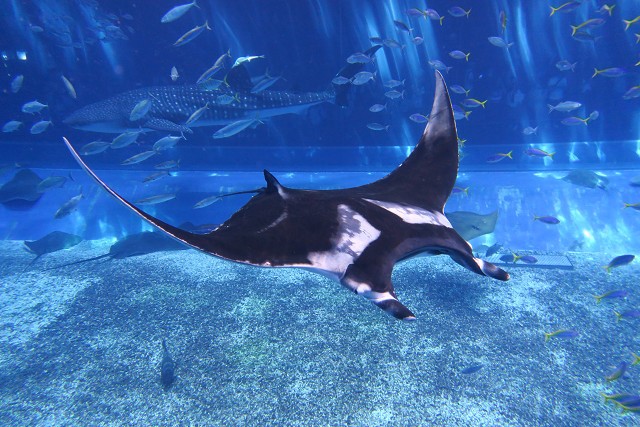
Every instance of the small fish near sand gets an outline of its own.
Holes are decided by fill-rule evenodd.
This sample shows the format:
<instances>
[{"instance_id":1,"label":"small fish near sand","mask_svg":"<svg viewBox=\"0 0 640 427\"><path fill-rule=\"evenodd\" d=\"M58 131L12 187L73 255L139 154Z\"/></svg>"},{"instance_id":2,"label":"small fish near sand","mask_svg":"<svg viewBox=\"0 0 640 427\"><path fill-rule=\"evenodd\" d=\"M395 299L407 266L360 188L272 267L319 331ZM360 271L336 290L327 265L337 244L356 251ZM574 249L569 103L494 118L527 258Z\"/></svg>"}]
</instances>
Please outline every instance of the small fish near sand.
<instances>
[{"instance_id":1,"label":"small fish near sand","mask_svg":"<svg viewBox=\"0 0 640 427\"><path fill-rule=\"evenodd\" d=\"M175 376L176 364L172 358L168 350L165 338L162 342L163 353L163 357L161 363L161 374L160 379L164 389L166 391L170 389L174 382L176 377Z\"/></svg>"},{"instance_id":2,"label":"small fish near sand","mask_svg":"<svg viewBox=\"0 0 640 427\"><path fill-rule=\"evenodd\" d=\"M544 333L545 337L545 342L549 341L551 338L568 339L573 339L579 336L579 332L578 332L574 330L560 329L562 330L557 330L553 332L548 333Z\"/></svg>"},{"instance_id":3,"label":"small fish near sand","mask_svg":"<svg viewBox=\"0 0 640 427\"><path fill-rule=\"evenodd\" d=\"M623 319L635 319L640 318L640 310L636 309L630 309L632 310L627 310L620 312L618 312L614 310L614 314L616 315L617 321L618 322Z\"/></svg>"},{"instance_id":4,"label":"small fish near sand","mask_svg":"<svg viewBox=\"0 0 640 427\"><path fill-rule=\"evenodd\" d=\"M623 376L626 372L629 366L629 363L625 361L621 361L616 367L613 372L612 372L608 375L605 376L605 380L608 382L614 381L618 379Z\"/></svg>"},{"instance_id":5,"label":"small fish near sand","mask_svg":"<svg viewBox=\"0 0 640 427\"><path fill-rule=\"evenodd\" d=\"M618 256L612 259L607 265L603 266L603 268L608 272L606 273L611 273L611 269L619 267L626 265L630 263L635 259L635 255L631 255L627 254L629 255L624 255Z\"/></svg>"},{"instance_id":6,"label":"small fish near sand","mask_svg":"<svg viewBox=\"0 0 640 427\"><path fill-rule=\"evenodd\" d=\"M601 295L594 295L595 300L596 298L596 303L600 303L602 299L610 299L625 298L628 296L629 292L626 290L610 290L612 291L608 291Z\"/></svg>"},{"instance_id":7,"label":"small fish near sand","mask_svg":"<svg viewBox=\"0 0 640 427\"><path fill-rule=\"evenodd\" d=\"M461 370L460 373L466 375L472 374L477 372L483 368L485 366L482 364L475 364L477 365L472 365Z\"/></svg>"}]
</instances>

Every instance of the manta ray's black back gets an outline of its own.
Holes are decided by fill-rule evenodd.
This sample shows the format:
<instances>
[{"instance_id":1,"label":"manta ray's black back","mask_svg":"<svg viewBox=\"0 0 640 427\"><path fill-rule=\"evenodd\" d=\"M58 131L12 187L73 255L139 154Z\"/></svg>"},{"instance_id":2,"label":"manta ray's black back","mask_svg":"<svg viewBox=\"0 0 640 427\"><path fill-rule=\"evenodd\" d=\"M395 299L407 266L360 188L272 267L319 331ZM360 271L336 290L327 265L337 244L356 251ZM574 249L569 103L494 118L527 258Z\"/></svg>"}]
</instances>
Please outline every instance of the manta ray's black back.
<instances>
[{"instance_id":1,"label":"manta ray's black back","mask_svg":"<svg viewBox=\"0 0 640 427\"><path fill-rule=\"evenodd\" d=\"M66 144L80 165L107 191L147 221L184 243L213 255L237 262L266 267L298 267L320 272L336 279L344 286L367 299L398 319L410 320L415 318L412 312L398 301L391 279L391 272L396 262L420 253L447 254L455 261L473 272L506 281L510 275L497 267L474 257L470 246L453 228L442 212L454 184L458 167L457 135L452 109L444 80L436 71L436 90L429 123L412 154L398 168L380 180L360 187L332 190L301 190L288 188L280 184L274 176L264 170L267 186L215 230L205 235L194 234L171 225L142 211L105 184L84 162L66 139Z\"/></svg>"}]
</instances>

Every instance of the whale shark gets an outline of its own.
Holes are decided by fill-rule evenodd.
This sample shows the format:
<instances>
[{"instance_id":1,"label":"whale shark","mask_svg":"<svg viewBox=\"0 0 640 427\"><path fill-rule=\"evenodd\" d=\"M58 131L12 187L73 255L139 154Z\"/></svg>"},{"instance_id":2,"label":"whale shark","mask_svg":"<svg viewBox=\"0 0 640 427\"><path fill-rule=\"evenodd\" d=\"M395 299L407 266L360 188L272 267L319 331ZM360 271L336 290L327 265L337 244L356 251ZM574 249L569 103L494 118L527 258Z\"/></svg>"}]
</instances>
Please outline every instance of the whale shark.
<instances>
[{"instance_id":1,"label":"whale shark","mask_svg":"<svg viewBox=\"0 0 640 427\"><path fill-rule=\"evenodd\" d=\"M263 267L289 267L306 269L332 278L397 319L414 320L417 316L398 300L391 278L393 268L397 262L420 254L435 255L445 254L462 266L475 273L504 281L509 280L509 274L500 268L473 255L471 246L454 229L444 214L444 207L456 180L459 160L457 134L453 111L444 78L436 71L435 93L429 122L413 151L397 168L381 179L364 185L344 189L316 190L295 189L284 186L267 170L263 171L266 184L246 204L210 233L196 234L170 224L145 212L126 199L100 179L89 167L65 137L64 142L77 162L100 186L139 216L166 233L189 246L223 259Z\"/></svg>"},{"instance_id":2,"label":"whale shark","mask_svg":"<svg viewBox=\"0 0 640 427\"><path fill-rule=\"evenodd\" d=\"M80 108L62 120L67 125L82 130L107 133L121 133L127 131L163 131L185 133L192 133L191 127L225 125L243 120L261 120L281 115L301 113L312 106L330 101L343 106L347 104L347 92L350 85L333 85L325 91L298 93L287 91L264 90L256 93L252 91L253 85L249 74L244 65L236 65L228 72L219 87L209 90L200 85L160 86L131 90ZM336 75L350 78L363 68L363 64L356 63L345 65ZM143 102L148 106L148 111L140 118L132 119L132 111ZM372 57L380 47L376 45L364 53ZM199 118L192 123L189 119L192 114L200 109Z\"/></svg>"}]
</instances>

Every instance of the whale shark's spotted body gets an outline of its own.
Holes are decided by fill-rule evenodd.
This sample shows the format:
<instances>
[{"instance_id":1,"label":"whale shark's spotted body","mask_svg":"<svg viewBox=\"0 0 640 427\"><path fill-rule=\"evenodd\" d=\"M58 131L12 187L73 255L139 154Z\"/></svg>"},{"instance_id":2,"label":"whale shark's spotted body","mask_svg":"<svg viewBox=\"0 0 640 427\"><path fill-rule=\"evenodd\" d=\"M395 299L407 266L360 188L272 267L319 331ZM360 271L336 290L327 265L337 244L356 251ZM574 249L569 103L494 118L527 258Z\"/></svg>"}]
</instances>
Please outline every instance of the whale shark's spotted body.
<instances>
[{"instance_id":1,"label":"whale shark's spotted body","mask_svg":"<svg viewBox=\"0 0 640 427\"><path fill-rule=\"evenodd\" d=\"M66 144L80 165L103 187L124 204L155 226L188 245L216 256L237 262L266 267L297 267L319 272L337 280L347 288L364 297L398 319L415 320L414 314L398 300L391 279L392 270L396 262L421 253L436 255L447 254L455 261L473 272L508 281L509 274L490 263L474 257L470 246L453 228L442 212L453 187L458 170L458 143L452 108L444 80L436 71L436 90L429 123L411 155L396 169L379 181L357 187L334 190L302 190L283 187L270 172L264 171L267 185L245 205L211 233L203 235L194 234L168 224L142 211L106 185L89 169L65 138Z\"/></svg>"}]
</instances>

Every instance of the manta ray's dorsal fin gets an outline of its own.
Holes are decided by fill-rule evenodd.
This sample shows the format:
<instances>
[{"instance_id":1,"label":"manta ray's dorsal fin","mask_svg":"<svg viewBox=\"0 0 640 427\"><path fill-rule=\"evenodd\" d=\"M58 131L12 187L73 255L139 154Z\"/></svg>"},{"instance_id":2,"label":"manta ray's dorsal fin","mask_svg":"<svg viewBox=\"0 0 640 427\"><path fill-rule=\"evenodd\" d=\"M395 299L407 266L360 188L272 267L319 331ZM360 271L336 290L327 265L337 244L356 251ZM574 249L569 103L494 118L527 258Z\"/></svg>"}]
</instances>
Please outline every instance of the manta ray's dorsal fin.
<instances>
[{"instance_id":1,"label":"manta ray's dorsal fin","mask_svg":"<svg viewBox=\"0 0 640 427\"><path fill-rule=\"evenodd\" d=\"M284 187L280 184L276 178L268 171L265 169L263 172L267 186L265 192L268 194L274 193L278 192L281 193Z\"/></svg>"}]
</instances>

